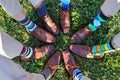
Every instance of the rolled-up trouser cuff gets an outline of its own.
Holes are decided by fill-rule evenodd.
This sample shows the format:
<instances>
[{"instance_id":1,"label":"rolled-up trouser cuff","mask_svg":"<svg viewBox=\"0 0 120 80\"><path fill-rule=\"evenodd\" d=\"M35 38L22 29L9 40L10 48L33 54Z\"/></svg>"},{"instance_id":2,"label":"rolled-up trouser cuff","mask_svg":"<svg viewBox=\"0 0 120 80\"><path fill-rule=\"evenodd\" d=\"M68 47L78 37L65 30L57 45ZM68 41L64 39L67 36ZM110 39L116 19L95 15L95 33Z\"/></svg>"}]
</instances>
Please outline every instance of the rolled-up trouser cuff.
<instances>
[{"instance_id":1,"label":"rolled-up trouser cuff","mask_svg":"<svg viewBox=\"0 0 120 80\"><path fill-rule=\"evenodd\" d=\"M45 1L43 0L30 0L31 3L34 7L36 9Z\"/></svg>"},{"instance_id":2,"label":"rolled-up trouser cuff","mask_svg":"<svg viewBox=\"0 0 120 80\"><path fill-rule=\"evenodd\" d=\"M112 45L115 49L120 48L120 33L118 34L112 39L111 43Z\"/></svg>"},{"instance_id":3,"label":"rolled-up trouser cuff","mask_svg":"<svg viewBox=\"0 0 120 80\"><path fill-rule=\"evenodd\" d=\"M20 4L19 0L0 0L0 4L3 8L9 15L13 17L19 14L23 9L22 5Z\"/></svg>"},{"instance_id":4,"label":"rolled-up trouser cuff","mask_svg":"<svg viewBox=\"0 0 120 80\"><path fill-rule=\"evenodd\" d=\"M119 11L120 7L120 0L105 0L105 1L101 7L101 11L107 16L108 15L109 16L113 16Z\"/></svg>"}]
</instances>

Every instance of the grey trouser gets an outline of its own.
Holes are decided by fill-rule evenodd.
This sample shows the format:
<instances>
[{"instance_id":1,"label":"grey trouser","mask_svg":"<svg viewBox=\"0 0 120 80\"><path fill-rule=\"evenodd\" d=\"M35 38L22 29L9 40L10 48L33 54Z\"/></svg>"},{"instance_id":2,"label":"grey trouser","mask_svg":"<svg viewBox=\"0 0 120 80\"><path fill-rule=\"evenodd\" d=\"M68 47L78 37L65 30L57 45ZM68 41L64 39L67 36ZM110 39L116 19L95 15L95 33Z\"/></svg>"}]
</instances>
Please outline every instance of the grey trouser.
<instances>
[{"instance_id":1,"label":"grey trouser","mask_svg":"<svg viewBox=\"0 0 120 80\"><path fill-rule=\"evenodd\" d=\"M15 63L11 60L5 57L0 55L0 80L45 80L44 76L41 74L29 73L24 70L21 66Z\"/></svg>"},{"instance_id":2,"label":"grey trouser","mask_svg":"<svg viewBox=\"0 0 120 80\"><path fill-rule=\"evenodd\" d=\"M20 3L19 4L19 0L0 0L0 5L2 5L2 6L9 15L13 17L14 16L18 15L23 9ZM112 16L114 15L119 11L120 7L120 0L105 0L105 1L101 7L101 10L106 14ZM33 5L35 4L37 3L33 3Z\"/></svg>"}]
</instances>

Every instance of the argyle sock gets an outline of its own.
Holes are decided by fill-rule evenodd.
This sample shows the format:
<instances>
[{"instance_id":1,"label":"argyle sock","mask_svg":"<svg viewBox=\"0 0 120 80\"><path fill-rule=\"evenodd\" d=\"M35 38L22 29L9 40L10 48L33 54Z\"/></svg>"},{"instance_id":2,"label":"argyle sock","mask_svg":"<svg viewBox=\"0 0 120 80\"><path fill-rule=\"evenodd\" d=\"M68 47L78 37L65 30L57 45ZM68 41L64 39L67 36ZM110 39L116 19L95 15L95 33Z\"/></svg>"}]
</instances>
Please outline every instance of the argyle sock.
<instances>
[{"instance_id":1,"label":"argyle sock","mask_svg":"<svg viewBox=\"0 0 120 80\"><path fill-rule=\"evenodd\" d=\"M111 43L112 42L108 42L108 43L101 45L99 45L93 46L92 51L94 56L98 56L103 55L105 51L113 50L114 49Z\"/></svg>"},{"instance_id":2,"label":"argyle sock","mask_svg":"<svg viewBox=\"0 0 120 80\"><path fill-rule=\"evenodd\" d=\"M96 30L101 26L101 24L105 22L109 17L105 16L101 11L99 13L95 18L88 26L91 31L95 31Z\"/></svg>"},{"instance_id":3,"label":"argyle sock","mask_svg":"<svg viewBox=\"0 0 120 80\"><path fill-rule=\"evenodd\" d=\"M75 69L72 74L73 74L73 78L76 80L80 80L83 76L84 78L84 76L81 71L80 69Z\"/></svg>"},{"instance_id":4,"label":"argyle sock","mask_svg":"<svg viewBox=\"0 0 120 80\"><path fill-rule=\"evenodd\" d=\"M46 80L49 80L52 76L52 72L50 68L45 68L42 73L44 76Z\"/></svg>"},{"instance_id":5,"label":"argyle sock","mask_svg":"<svg viewBox=\"0 0 120 80\"><path fill-rule=\"evenodd\" d=\"M70 0L62 0L62 10L69 10Z\"/></svg>"},{"instance_id":6,"label":"argyle sock","mask_svg":"<svg viewBox=\"0 0 120 80\"><path fill-rule=\"evenodd\" d=\"M31 21L30 20L26 15L25 19L24 19L18 22L20 22L23 26L24 24L25 28L27 28L29 32L34 32L37 27L37 25Z\"/></svg>"},{"instance_id":7,"label":"argyle sock","mask_svg":"<svg viewBox=\"0 0 120 80\"><path fill-rule=\"evenodd\" d=\"M32 48L30 47L28 47L24 46L20 54L20 56L23 56L25 58L32 59L34 55L34 52Z\"/></svg>"}]
</instances>

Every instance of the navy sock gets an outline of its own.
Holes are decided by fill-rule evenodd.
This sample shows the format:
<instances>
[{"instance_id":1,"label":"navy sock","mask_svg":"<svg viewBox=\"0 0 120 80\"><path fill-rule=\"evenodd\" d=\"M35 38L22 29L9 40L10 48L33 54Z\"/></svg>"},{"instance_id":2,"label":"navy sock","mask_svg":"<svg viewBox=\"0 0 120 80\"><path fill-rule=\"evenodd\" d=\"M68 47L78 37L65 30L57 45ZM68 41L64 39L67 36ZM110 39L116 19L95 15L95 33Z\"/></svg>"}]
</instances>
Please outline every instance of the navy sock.
<instances>
[{"instance_id":1,"label":"navy sock","mask_svg":"<svg viewBox=\"0 0 120 80\"><path fill-rule=\"evenodd\" d=\"M46 9L45 3L43 2L36 10L39 16L42 17L46 15L48 13Z\"/></svg>"}]
</instances>

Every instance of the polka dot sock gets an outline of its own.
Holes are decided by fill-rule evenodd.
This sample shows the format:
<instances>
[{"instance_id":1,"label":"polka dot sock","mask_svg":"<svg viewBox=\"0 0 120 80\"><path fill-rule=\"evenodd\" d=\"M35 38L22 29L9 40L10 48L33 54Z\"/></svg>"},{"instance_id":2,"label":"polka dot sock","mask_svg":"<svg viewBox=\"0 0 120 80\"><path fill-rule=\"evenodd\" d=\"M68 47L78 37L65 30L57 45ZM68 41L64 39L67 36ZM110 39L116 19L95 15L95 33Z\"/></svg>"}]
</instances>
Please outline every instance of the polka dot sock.
<instances>
[{"instance_id":1,"label":"polka dot sock","mask_svg":"<svg viewBox=\"0 0 120 80\"><path fill-rule=\"evenodd\" d=\"M23 56L25 58L32 59L34 55L34 52L32 48L30 47L28 47L24 46L20 54L20 56Z\"/></svg>"},{"instance_id":2,"label":"polka dot sock","mask_svg":"<svg viewBox=\"0 0 120 80\"><path fill-rule=\"evenodd\" d=\"M95 31L96 30L101 26L101 24L105 22L109 17L105 16L101 11L99 13L95 18L88 26L91 31Z\"/></svg>"},{"instance_id":3,"label":"polka dot sock","mask_svg":"<svg viewBox=\"0 0 120 80\"><path fill-rule=\"evenodd\" d=\"M105 51L109 51L114 49L111 43L112 42L108 42L108 43L101 45L99 45L93 46L92 51L94 56L98 56L103 55Z\"/></svg>"},{"instance_id":4,"label":"polka dot sock","mask_svg":"<svg viewBox=\"0 0 120 80\"><path fill-rule=\"evenodd\" d=\"M24 20L19 21L21 24L25 26L25 28L27 28L29 32L34 32L37 27L37 25L31 21L30 20L27 16L26 16Z\"/></svg>"}]
</instances>

